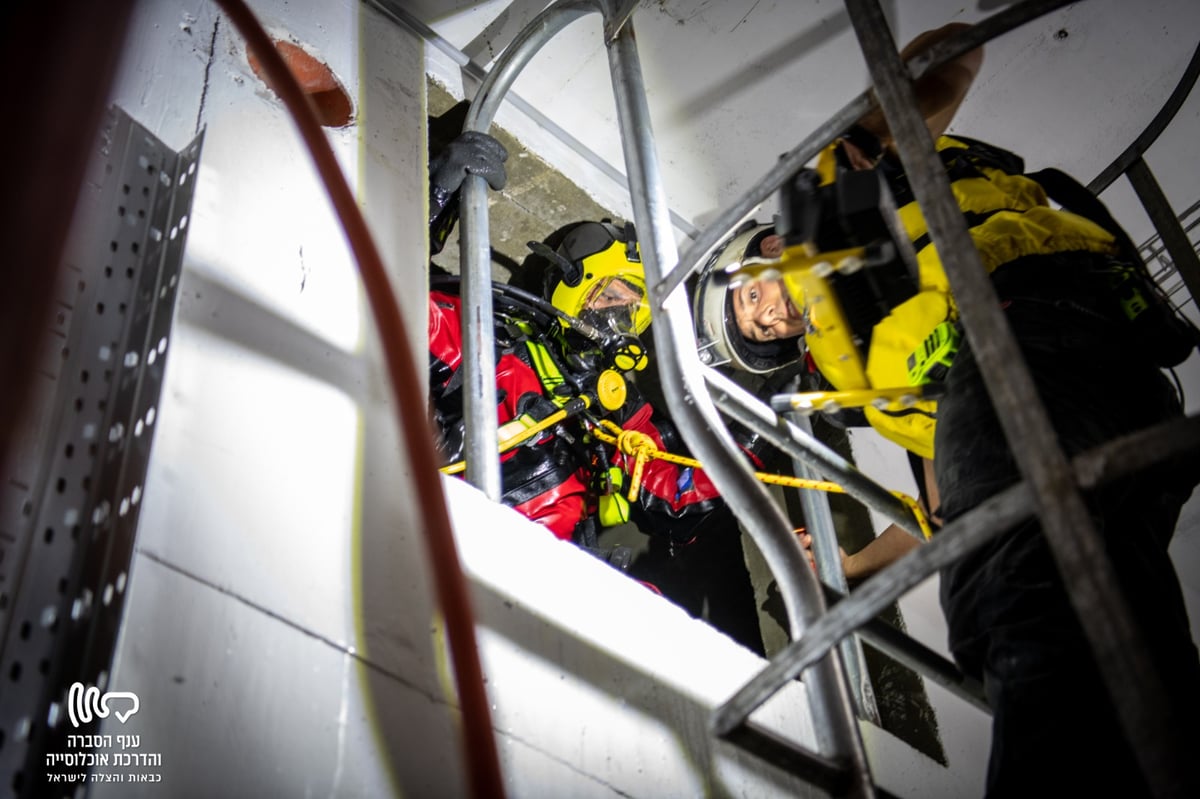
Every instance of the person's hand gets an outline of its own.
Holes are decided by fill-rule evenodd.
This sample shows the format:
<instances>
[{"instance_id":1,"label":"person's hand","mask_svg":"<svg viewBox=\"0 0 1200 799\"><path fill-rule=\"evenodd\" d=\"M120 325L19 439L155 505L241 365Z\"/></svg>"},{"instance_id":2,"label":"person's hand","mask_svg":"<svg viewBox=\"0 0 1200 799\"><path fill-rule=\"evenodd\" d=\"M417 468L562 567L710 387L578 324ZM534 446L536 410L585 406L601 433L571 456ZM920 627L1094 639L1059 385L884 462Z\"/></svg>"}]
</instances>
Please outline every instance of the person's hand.
<instances>
[{"instance_id":1,"label":"person's hand","mask_svg":"<svg viewBox=\"0 0 1200 799\"><path fill-rule=\"evenodd\" d=\"M810 566L814 571L816 570L815 557L812 548L812 537L804 531L803 527L794 532L796 532L804 554Z\"/></svg>"},{"instance_id":2,"label":"person's hand","mask_svg":"<svg viewBox=\"0 0 1200 799\"><path fill-rule=\"evenodd\" d=\"M816 570L815 556L812 550L812 537L801 527L797 532L799 541L803 551L811 567ZM839 546L839 554L842 562L843 570L845 570L846 560L848 556L844 549Z\"/></svg>"},{"instance_id":3,"label":"person's hand","mask_svg":"<svg viewBox=\"0 0 1200 799\"><path fill-rule=\"evenodd\" d=\"M498 191L504 188L507 178L504 164L508 156L507 151L499 141L486 133L475 131L466 131L453 140L430 161L430 177L431 185L449 194L456 192L467 174L482 176L492 189Z\"/></svg>"},{"instance_id":4,"label":"person's hand","mask_svg":"<svg viewBox=\"0 0 1200 799\"><path fill-rule=\"evenodd\" d=\"M775 259L780 257L785 248L783 237L777 234L771 234L762 239L760 243L760 249L761 255L765 258Z\"/></svg>"}]
</instances>

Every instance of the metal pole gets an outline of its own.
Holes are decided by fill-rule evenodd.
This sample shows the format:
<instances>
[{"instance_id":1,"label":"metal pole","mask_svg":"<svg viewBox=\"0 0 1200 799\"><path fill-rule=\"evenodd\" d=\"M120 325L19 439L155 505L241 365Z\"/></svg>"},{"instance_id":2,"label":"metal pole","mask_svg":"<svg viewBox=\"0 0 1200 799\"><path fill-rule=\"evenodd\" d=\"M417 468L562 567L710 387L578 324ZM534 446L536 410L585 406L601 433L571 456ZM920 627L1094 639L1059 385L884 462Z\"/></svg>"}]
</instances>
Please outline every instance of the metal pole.
<instances>
[{"instance_id":1,"label":"metal pole","mask_svg":"<svg viewBox=\"0 0 1200 799\"><path fill-rule=\"evenodd\" d=\"M460 240L460 270L462 277L462 330L464 382L464 397L466 480L493 501L501 502L503 491L498 450L497 392L495 382L494 321L490 281L490 241L487 206L487 185L482 177L468 175L463 181L460 199L461 227Z\"/></svg>"},{"instance_id":2,"label":"metal pole","mask_svg":"<svg viewBox=\"0 0 1200 799\"><path fill-rule=\"evenodd\" d=\"M812 539L812 546L818 577L821 582L843 594L849 593L849 586L841 566L840 549L828 496L826 492L800 489L798 493L807 531ZM860 716L879 726L882 724L860 642L855 636L847 636L838 645ZM793 459L793 471L798 478L818 479L817 473L800 460ZM802 432L811 437L813 432L810 420L801 414L790 413L791 420Z\"/></svg>"},{"instance_id":3,"label":"metal pole","mask_svg":"<svg viewBox=\"0 0 1200 799\"><path fill-rule=\"evenodd\" d=\"M790 644L715 713L715 724L718 734L726 734L741 724L762 704L803 669L830 650L839 641L869 622L899 598L939 569L953 562L1030 515L1030 493L1026 483L1021 483L995 496L947 526L929 543L909 553L859 586L851 596L839 602L809 628L804 638Z\"/></svg>"},{"instance_id":4,"label":"metal pole","mask_svg":"<svg viewBox=\"0 0 1200 799\"><path fill-rule=\"evenodd\" d=\"M982 685L979 681L967 676L952 662L914 639L906 633L878 618L873 618L856 631L859 638L908 668L934 681L976 708L986 713L991 713ZM826 595L831 606L846 597L836 595L827 586Z\"/></svg>"},{"instance_id":5,"label":"metal pole","mask_svg":"<svg viewBox=\"0 0 1200 799\"><path fill-rule=\"evenodd\" d=\"M909 533L924 540L909 511L895 497L863 475L852 464L787 420L779 418L777 427L766 420L775 418L772 411L719 372L706 368L705 376L717 405L728 416L761 434L776 447L796 460L811 463L819 459L825 468L824 478L840 482L850 494L875 510L895 516L893 522L909 525ZM883 622L873 620L858 632L864 640L905 665L927 676L981 709L987 709L981 687L974 681L961 674L955 665ZM890 504L885 507L879 502L864 501L863 497L873 494ZM790 575L777 575L775 579L791 579ZM833 589L825 585L827 599Z\"/></svg>"},{"instance_id":6,"label":"metal pole","mask_svg":"<svg viewBox=\"0 0 1200 799\"><path fill-rule=\"evenodd\" d=\"M1127 176L1147 213L1154 225L1175 267L1193 299L1200 296L1200 257L1193 248L1186 232L1146 162L1140 157L1132 161L1127 168Z\"/></svg>"},{"instance_id":7,"label":"metal pole","mask_svg":"<svg viewBox=\"0 0 1200 799\"><path fill-rule=\"evenodd\" d=\"M793 640L801 638L809 622L819 616L825 606L819 586L793 537L790 524L743 459L704 389L689 306L683 294L674 294L655 314L652 327L661 366L664 393L686 443L701 460L725 499L753 536L774 574L798 574L799 580L779 582L786 607ZM647 283L657 283L665 266L677 262L658 159L653 144L650 118L632 24L627 21L609 47L610 68ZM869 768L839 659L832 655L815 664L805 676L818 740L822 753L840 758L846 764L853 796L874 796Z\"/></svg>"},{"instance_id":8,"label":"metal pole","mask_svg":"<svg viewBox=\"0 0 1200 799\"><path fill-rule=\"evenodd\" d=\"M486 181L481 176L467 175L461 187L460 270L462 279L464 399L466 480L498 503L502 497L502 483L497 445L498 423L496 410L494 317L491 284L490 240ZM561 29L584 14L598 10L592 0L566 0L548 8L536 17L504 51L477 91L464 122L463 130L486 132L493 120L497 109L516 77L541 47Z\"/></svg>"},{"instance_id":9,"label":"metal pole","mask_svg":"<svg viewBox=\"0 0 1200 799\"><path fill-rule=\"evenodd\" d=\"M809 463L818 462L827 470L821 476L841 483L849 494L875 510L888 515L899 525L907 525L906 531L925 542L908 509L891 494L862 474L852 464L787 420L779 417L776 427L767 420L775 418L772 411L719 372L706 368L705 376L717 405L728 416L762 435L776 447L796 460ZM905 665L931 678L976 707L988 710L980 684L960 673L956 666L903 633L878 620L873 620L859 631L861 638ZM791 579L791 575L776 575L776 580ZM827 600L832 589L825 585ZM864 499L874 496L876 501Z\"/></svg>"},{"instance_id":10,"label":"metal pole","mask_svg":"<svg viewBox=\"0 0 1200 799\"><path fill-rule=\"evenodd\" d=\"M1030 490L1045 535L1125 729L1148 779L1157 790L1165 787L1155 782L1185 767L1178 739L1168 734L1165 724L1170 704L1159 676L1148 660L1139 630L1134 625L1106 552L1092 522L1024 362L950 188L949 181L918 108L909 74L901 60L886 20L876 0L847 0L847 6L879 99L916 198L925 217L961 312L961 319L1014 458Z\"/></svg>"},{"instance_id":11,"label":"metal pole","mask_svg":"<svg viewBox=\"0 0 1200 799\"><path fill-rule=\"evenodd\" d=\"M1176 86L1162 108L1136 140L1087 186L1093 194L1100 195L1121 173L1127 175L1160 236L1193 300L1200 297L1200 261L1177 217L1142 157L1175 117L1200 76L1200 45L1198 45Z\"/></svg>"}]
</instances>

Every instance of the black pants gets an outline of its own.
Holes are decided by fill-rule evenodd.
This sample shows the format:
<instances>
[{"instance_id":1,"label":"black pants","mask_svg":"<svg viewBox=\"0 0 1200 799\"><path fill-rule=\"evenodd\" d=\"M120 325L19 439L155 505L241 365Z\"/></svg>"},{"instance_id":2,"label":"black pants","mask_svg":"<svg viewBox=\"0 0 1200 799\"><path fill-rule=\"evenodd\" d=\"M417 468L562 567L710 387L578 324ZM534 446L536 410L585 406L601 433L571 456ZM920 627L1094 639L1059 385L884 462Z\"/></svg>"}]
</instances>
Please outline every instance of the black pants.
<instances>
[{"instance_id":1,"label":"black pants","mask_svg":"<svg viewBox=\"0 0 1200 799\"><path fill-rule=\"evenodd\" d=\"M666 535L651 535L648 548L629 569L631 576L654 584L666 597L680 606L695 618L701 619L757 654L765 656L753 583L747 567L739 528L732 514L723 507L711 517L690 543L672 546Z\"/></svg>"},{"instance_id":2,"label":"black pants","mask_svg":"<svg viewBox=\"0 0 1200 799\"><path fill-rule=\"evenodd\" d=\"M1035 517L1000 536L942 572L941 591L952 653L966 673L983 680L995 716L987 782L987 797L1144 796L1150 794ZM1119 436L1181 415L1173 389L1128 331L1109 298L1100 258L1069 255L1028 259L1002 267L994 277L1007 316L1064 451L1070 456ZM1118 582L1178 716L1172 727L1200 757L1200 666L1179 584L1167 551L1181 507L1197 482L1196 458L1184 458L1100 489L1087 498L1091 517L1113 563ZM985 389L971 346L963 346L947 379L947 393L939 402L935 449L935 471L945 519L951 521L1020 478ZM1181 794L1200 797L1194 770Z\"/></svg>"}]
</instances>

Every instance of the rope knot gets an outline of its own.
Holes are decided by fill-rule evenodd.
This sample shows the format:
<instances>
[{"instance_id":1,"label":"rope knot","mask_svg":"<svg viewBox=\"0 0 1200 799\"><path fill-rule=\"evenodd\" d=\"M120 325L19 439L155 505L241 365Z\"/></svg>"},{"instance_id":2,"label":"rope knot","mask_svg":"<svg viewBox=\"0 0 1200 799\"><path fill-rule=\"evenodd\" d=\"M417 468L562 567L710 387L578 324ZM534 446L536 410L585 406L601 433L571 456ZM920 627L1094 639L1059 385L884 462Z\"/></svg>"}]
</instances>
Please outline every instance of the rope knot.
<instances>
[{"instance_id":1,"label":"rope knot","mask_svg":"<svg viewBox=\"0 0 1200 799\"><path fill-rule=\"evenodd\" d=\"M658 452L658 447L650 436L642 432L631 430L622 430L617 437L617 446L623 454L642 458L649 457Z\"/></svg>"}]
</instances>

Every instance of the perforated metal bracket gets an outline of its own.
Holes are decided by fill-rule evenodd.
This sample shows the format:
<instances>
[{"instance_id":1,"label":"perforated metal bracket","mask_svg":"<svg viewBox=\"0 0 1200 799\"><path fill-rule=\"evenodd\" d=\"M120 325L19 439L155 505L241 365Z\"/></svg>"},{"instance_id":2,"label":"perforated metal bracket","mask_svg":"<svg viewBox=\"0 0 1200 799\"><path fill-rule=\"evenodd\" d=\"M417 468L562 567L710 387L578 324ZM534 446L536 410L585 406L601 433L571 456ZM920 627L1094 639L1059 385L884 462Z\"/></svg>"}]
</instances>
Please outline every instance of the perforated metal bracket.
<instances>
[{"instance_id":1,"label":"perforated metal bracket","mask_svg":"<svg viewBox=\"0 0 1200 799\"><path fill-rule=\"evenodd\" d=\"M101 130L68 242L49 331L33 339L46 342L21 438L0 482L0 793L17 796L75 795L78 785L48 785L47 753L66 750L66 735L94 732L87 724L77 727L67 707L68 690L75 681L105 690L120 622L166 360L203 132L179 153L174 152L119 108L111 107Z\"/></svg>"}]
</instances>

